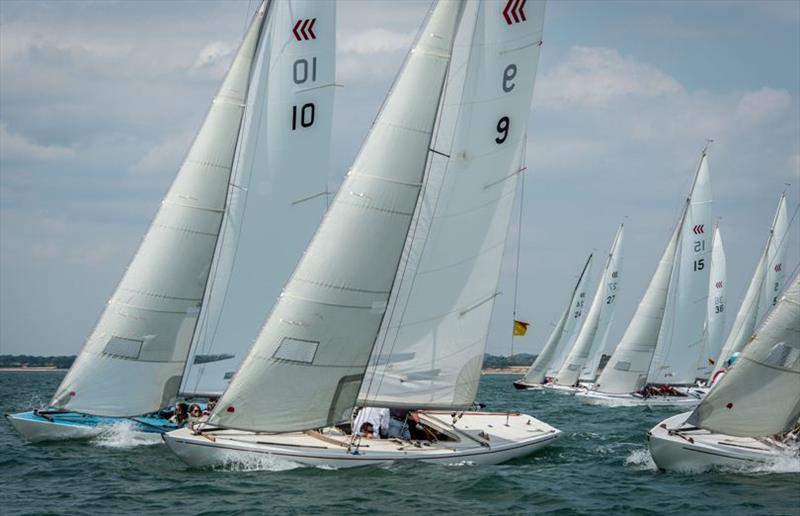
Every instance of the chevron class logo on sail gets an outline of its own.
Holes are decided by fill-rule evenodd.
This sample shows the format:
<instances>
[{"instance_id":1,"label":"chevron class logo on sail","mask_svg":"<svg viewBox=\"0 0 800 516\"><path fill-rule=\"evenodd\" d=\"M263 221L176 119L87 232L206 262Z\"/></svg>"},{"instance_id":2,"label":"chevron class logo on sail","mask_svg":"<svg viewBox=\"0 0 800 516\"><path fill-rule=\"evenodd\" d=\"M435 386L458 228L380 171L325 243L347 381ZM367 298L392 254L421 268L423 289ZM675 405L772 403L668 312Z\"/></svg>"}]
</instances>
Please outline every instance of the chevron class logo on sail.
<instances>
[{"instance_id":1,"label":"chevron class logo on sail","mask_svg":"<svg viewBox=\"0 0 800 516\"><path fill-rule=\"evenodd\" d=\"M501 13L509 26L515 23L524 23L527 19L524 12L524 8L527 0L509 0Z\"/></svg>"},{"instance_id":2,"label":"chevron class logo on sail","mask_svg":"<svg viewBox=\"0 0 800 516\"><path fill-rule=\"evenodd\" d=\"M313 30L316 21L316 17L311 19L298 19L292 30L294 36L297 41L302 41L316 39L316 36Z\"/></svg>"}]
</instances>

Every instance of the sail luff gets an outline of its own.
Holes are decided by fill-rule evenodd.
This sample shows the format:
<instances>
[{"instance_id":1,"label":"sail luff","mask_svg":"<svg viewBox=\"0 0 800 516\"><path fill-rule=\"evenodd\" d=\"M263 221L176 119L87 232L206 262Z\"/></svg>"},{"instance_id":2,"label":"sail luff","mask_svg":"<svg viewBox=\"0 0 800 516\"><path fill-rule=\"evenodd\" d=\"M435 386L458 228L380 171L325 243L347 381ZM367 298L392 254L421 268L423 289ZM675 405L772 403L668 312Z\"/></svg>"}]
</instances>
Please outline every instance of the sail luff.
<instances>
[{"instance_id":1,"label":"sail luff","mask_svg":"<svg viewBox=\"0 0 800 516\"><path fill-rule=\"evenodd\" d=\"M171 403L177 394L202 302L222 220L233 162L237 147L253 59L263 25L266 6L262 5L255 15L241 46L184 161L136 253L79 356L57 390L51 403L55 407L89 414L120 417L149 413Z\"/></svg>"},{"instance_id":2,"label":"sail luff","mask_svg":"<svg viewBox=\"0 0 800 516\"><path fill-rule=\"evenodd\" d=\"M605 310L613 309L613 299L608 296L608 284L617 280L616 276L612 278L612 273L617 271L614 265L617 248L623 228L622 224L616 234L607 258L603 273L597 286L593 300L584 322L572 348L555 376L556 383L567 386L576 385L592 348L596 345L598 329L600 328L601 316Z\"/></svg>"},{"instance_id":3,"label":"sail luff","mask_svg":"<svg viewBox=\"0 0 800 516\"><path fill-rule=\"evenodd\" d=\"M429 148L450 58L453 40L462 8L461 2L438 2L351 169L302 258L273 309L251 351L208 420L213 425L257 431L281 432L323 427L349 419L381 323L403 249L429 157Z\"/></svg>"},{"instance_id":4,"label":"sail luff","mask_svg":"<svg viewBox=\"0 0 800 516\"><path fill-rule=\"evenodd\" d=\"M800 273L796 273L778 302L759 327L731 369L715 385L706 397L688 418L687 423L715 432L742 437L766 437L790 430L796 426L800 415Z\"/></svg>"}]
</instances>

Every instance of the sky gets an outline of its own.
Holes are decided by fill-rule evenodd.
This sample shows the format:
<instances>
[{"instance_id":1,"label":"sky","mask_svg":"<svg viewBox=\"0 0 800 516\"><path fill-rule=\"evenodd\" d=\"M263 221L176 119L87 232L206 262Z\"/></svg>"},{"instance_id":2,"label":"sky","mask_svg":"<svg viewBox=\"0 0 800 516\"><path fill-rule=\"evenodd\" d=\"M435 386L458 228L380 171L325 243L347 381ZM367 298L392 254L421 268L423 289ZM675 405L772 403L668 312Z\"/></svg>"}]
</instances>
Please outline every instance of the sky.
<instances>
[{"instance_id":1,"label":"sky","mask_svg":"<svg viewBox=\"0 0 800 516\"><path fill-rule=\"evenodd\" d=\"M487 352L509 354L514 284L518 283L517 317L532 323L527 336L513 340L513 351L537 353L566 303L588 252L606 253L619 223L626 222L623 274L611 339L618 341L639 301L678 216L706 138L713 138L709 159L714 200L713 215L719 220L727 255L729 328L765 241L780 192L787 190L790 218L800 202L800 1L676 1L551 1L547 8L544 40L529 125L519 276L515 275L517 221L512 226ZM138 246L203 117L256 6L254 1L177 1L23 2L0 0L0 354L72 354L78 352ZM352 0L338 2L337 83L330 185L335 188L351 163L427 9L429 1ZM792 224L786 263L790 272L799 261L800 220Z\"/></svg>"}]
</instances>

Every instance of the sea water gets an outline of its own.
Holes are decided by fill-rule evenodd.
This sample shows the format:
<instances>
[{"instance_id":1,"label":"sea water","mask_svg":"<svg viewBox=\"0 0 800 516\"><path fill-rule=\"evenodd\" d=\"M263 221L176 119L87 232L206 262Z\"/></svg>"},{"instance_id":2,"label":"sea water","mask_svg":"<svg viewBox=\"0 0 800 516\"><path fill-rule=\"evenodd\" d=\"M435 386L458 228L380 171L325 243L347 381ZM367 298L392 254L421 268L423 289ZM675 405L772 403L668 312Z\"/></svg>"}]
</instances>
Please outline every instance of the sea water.
<instances>
[{"instance_id":1,"label":"sea water","mask_svg":"<svg viewBox=\"0 0 800 516\"><path fill-rule=\"evenodd\" d=\"M480 399L492 411L519 410L546 421L565 432L562 440L539 453L499 466L402 464L345 470L305 467L270 459L246 464L233 462L216 471L190 469L169 452L157 436L135 433L123 424L86 443L25 444L4 418L0 424L0 514L187 514L271 513L276 514L328 513L337 514L427 514L431 513L502 514L800 514L800 474L797 461L738 470L719 470L690 475L658 472L647 451L646 431L676 411L666 408L608 408L584 405L573 397L547 391L516 391L511 384L512 376L496 375L482 377ZM4 412L25 411L49 398L63 376L63 372L0 372L0 398Z\"/></svg>"}]
</instances>

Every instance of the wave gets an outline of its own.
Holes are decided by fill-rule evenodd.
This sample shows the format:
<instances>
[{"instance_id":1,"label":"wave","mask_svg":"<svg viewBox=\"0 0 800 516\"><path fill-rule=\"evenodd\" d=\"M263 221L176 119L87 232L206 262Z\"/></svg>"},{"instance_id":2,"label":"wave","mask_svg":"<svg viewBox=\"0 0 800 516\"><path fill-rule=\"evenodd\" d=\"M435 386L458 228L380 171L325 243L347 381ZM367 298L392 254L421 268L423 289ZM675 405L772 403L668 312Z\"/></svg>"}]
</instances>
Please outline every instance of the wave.
<instances>
[{"instance_id":1,"label":"wave","mask_svg":"<svg viewBox=\"0 0 800 516\"><path fill-rule=\"evenodd\" d=\"M102 431L93 441L97 446L112 448L131 448L139 446L150 446L158 444L162 442L161 435L157 433L149 433L138 431L134 429L135 423L128 421L123 421L110 425L104 426Z\"/></svg>"},{"instance_id":2,"label":"wave","mask_svg":"<svg viewBox=\"0 0 800 516\"><path fill-rule=\"evenodd\" d=\"M625 459L625 466L638 471L657 471L658 469L650 453L648 448L640 448L631 451Z\"/></svg>"}]
</instances>

